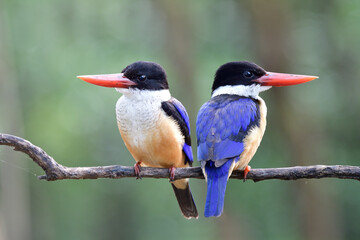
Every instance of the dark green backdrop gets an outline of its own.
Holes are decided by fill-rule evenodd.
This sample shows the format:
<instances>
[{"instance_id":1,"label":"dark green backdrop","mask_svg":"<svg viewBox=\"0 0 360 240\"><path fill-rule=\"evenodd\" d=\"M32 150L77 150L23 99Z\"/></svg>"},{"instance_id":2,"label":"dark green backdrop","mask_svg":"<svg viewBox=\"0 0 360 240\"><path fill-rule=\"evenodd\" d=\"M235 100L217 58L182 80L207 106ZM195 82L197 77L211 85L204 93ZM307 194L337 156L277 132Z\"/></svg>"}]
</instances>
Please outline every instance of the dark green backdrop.
<instances>
[{"instance_id":1,"label":"dark green backdrop","mask_svg":"<svg viewBox=\"0 0 360 240\"><path fill-rule=\"evenodd\" d=\"M183 1L109 0L0 0L0 131L21 136L40 146L62 164L70 166L133 165L134 161L126 149L118 132L115 119L115 102L120 95L112 89L99 88L76 79L76 75L120 72L127 64L139 60L156 61L167 69L172 94L184 103L190 115L192 129L194 134L196 114L201 105L209 98L213 75L218 66L228 61L241 60L254 61L268 70L321 76L316 81L298 86L274 89L261 94L268 106L268 126L262 143L251 163L253 168L324 164L338 164L359 165L360 73L360 2L333 0L218 1L212 0ZM246 182L229 180L224 212L221 218L204 219L203 215L206 187L204 180L191 180L191 186L200 214L199 220L187 221L181 215L168 180L143 179L95 180L47 182L36 179L43 172L26 156L1 146L0 159L0 239L22 239L88 239L272 239L276 240L325 239L359 239L360 203L359 183L351 180L324 179L318 180Z\"/></svg>"}]
</instances>

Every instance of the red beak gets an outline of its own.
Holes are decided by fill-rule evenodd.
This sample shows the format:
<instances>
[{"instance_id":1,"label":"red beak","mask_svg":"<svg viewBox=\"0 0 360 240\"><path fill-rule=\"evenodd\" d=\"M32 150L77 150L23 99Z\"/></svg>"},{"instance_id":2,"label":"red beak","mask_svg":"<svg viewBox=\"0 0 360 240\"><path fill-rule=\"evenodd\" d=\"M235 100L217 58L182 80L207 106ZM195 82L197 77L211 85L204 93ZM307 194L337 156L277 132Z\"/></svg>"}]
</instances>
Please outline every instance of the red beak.
<instances>
[{"instance_id":1,"label":"red beak","mask_svg":"<svg viewBox=\"0 0 360 240\"><path fill-rule=\"evenodd\" d=\"M115 73L117 74L113 74L93 75L89 75L77 76L77 78L92 84L105 87L122 88L127 88L133 85L136 85L136 83L125 77L123 73Z\"/></svg>"},{"instance_id":2,"label":"red beak","mask_svg":"<svg viewBox=\"0 0 360 240\"><path fill-rule=\"evenodd\" d=\"M279 87L286 86L295 85L311 81L319 77L315 76L301 75L289 74L281 73L267 72L267 74L253 81L260 83L263 86L272 86Z\"/></svg>"}]
</instances>

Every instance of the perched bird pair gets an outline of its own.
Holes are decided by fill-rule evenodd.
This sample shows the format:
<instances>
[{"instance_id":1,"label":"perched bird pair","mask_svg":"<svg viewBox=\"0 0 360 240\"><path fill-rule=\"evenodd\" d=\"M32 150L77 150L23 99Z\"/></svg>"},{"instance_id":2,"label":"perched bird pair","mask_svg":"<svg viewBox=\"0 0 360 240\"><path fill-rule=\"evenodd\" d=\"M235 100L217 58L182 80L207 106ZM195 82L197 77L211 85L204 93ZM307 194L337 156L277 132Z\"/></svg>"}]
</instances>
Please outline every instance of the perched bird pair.
<instances>
[{"instance_id":1,"label":"perched bird pair","mask_svg":"<svg viewBox=\"0 0 360 240\"><path fill-rule=\"evenodd\" d=\"M207 193L204 216L208 217L213 216L220 216L223 210L225 192L228 179L234 169L244 170L244 179L250 170L248 164L258 148L265 130L267 109L264 101L257 95L261 92L267 90L273 86L286 86L298 84L310 81L318 77L312 76L287 74L267 72L256 64L248 62L230 62L221 66L216 72L212 88L212 98L201 107L196 121L197 127L196 131L198 150L198 156L207 184ZM113 74L78 76L82 80L96 85L114 88L124 95L117 100L116 109L117 122L123 141L135 160L134 171L140 177L140 166L160 167L169 169L170 180L184 218L198 218L198 213L189 186L188 179L174 180L175 168L192 166L193 159L191 144L189 118L184 106L170 94L166 75L164 69L156 63L139 61L129 65L121 73Z\"/></svg>"}]
</instances>

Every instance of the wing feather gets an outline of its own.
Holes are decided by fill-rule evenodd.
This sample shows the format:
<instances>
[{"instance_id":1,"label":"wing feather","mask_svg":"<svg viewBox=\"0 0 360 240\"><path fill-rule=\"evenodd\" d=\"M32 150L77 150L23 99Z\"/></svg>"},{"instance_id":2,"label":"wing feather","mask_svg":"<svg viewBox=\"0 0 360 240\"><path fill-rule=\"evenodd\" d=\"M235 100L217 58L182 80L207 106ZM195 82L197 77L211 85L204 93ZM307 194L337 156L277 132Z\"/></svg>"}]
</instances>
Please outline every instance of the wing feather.
<instances>
[{"instance_id":1,"label":"wing feather","mask_svg":"<svg viewBox=\"0 0 360 240\"><path fill-rule=\"evenodd\" d=\"M243 152L244 148L243 140L251 129L256 125L259 126L260 120L259 104L258 100L251 98L247 98L236 95L229 95L225 94L214 97L202 106L199 112L197 120L197 128L196 132L198 141L198 155L199 161L206 161L210 160L215 161L237 157Z\"/></svg>"},{"instance_id":2,"label":"wing feather","mask_svg":"<svg viewBox=\"0 0 360 240\"><path fill-rule=\"evenodd\" d=\"M183 151L186 157L185 161L185 165L188 161L191 164L193 161L193 156L191 147L190 128L189 117L184 106L181 103L181 102L176 99L172 97L169 101L162 102L161 106L165 113L176 121L179 126L181 132L184 137L185 142L183 147Z\"/></svg>"}]
</instances>

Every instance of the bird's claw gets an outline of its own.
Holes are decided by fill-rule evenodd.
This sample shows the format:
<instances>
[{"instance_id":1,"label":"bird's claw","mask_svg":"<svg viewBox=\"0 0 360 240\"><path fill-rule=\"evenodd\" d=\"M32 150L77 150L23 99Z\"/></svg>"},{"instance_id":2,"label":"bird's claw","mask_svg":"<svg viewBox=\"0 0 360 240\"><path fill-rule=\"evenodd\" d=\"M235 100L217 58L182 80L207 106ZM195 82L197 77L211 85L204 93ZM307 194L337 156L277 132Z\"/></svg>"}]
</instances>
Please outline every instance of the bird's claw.
<instances>
[{"instance_id":1,"label":"bird's claw","mask_svg":"<svg viewBox=\"0 0 360 240\"><path fill-rule=\"evenodd\" d=\"M175 169L177 168L173 167L170 167L169 170L170 177L169 175L170 182L173 182L175 179Z\"/></svg>"},{"instance_id":2,"label":"bird's claw","mask_svg":"<svg viewBox=\"0 0 360 240\"><path fill-rule=\"evenodd\" d=\"M136 179L142 179L141 175L140 177L141 167L141 162L136 162L134 165L134 170L136 177Z\"/></svg>"},{"instance_id":3,"label":"bird's claw","mask_svg":"<svg viewBox=\"0 0 360 240\"><path fill-rule=\"evenodd\" d=\"M248 165L247 165L244 170L244 176L243 181L244 183L247 179L247 176L250 171L251 171L251 167Z\"/></svg>"}]
</instances>

